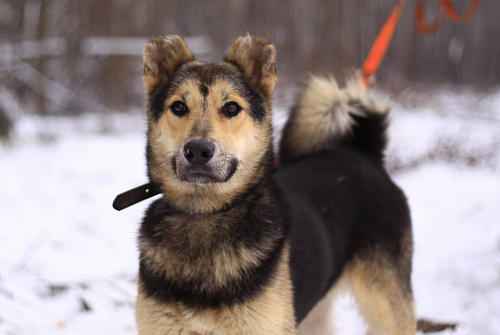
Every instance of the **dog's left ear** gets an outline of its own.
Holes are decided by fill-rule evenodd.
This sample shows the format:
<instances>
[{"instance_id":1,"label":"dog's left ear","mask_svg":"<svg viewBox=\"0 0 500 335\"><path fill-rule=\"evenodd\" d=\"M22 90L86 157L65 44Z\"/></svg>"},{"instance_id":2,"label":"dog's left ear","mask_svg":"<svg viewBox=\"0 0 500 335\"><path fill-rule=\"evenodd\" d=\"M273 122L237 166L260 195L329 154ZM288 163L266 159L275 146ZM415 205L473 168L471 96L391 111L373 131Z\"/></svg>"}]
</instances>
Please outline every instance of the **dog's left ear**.
<instances>
[{"instance_id":1,"label":"dog's left ear","mask_svg":"<svg viewBox=\"0 0 500 335\"><path fill-rule=\"evenodd\" d=\"M245 75L251 82L251 83L270 99L277 79L275 60L275 47L267 39L260 37L247 35L240 37L236 40L224 59L227 62L234 63L241 68Z\"/></svg>"}]
</instances>

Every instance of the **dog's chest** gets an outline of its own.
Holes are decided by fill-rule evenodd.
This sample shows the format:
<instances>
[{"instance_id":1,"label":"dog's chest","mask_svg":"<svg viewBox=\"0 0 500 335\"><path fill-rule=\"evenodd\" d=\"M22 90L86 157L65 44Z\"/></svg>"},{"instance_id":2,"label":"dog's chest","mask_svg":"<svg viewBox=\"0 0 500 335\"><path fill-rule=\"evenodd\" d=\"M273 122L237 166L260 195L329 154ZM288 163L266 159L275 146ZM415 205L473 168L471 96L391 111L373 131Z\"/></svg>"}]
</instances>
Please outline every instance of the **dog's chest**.
<instances>
[{"instance_id":1,"label":"dog's chest","mask_svg":"<svg viewBox=\"0 0 500 335\"><path fill-rule=\"evenodd\" d=\"M275 276L258 295L241 303L215 308L190 308L179 302L166 303L161 302L146 294L140 280L136 309L136 316L139 334L183 334L198 335L221 334L239 334L243 335L258 334L280 335L287 334L295 334L295 321L292 303L292 288L288 266L289 250L287 246L282 256L282 260L279 264Z\"/></svg>"},{"instance_id":2,"label":"dog's chest","mask_svg":"<svg viewBox=\"0 0 500 335\"><path fill-rule=\"evenodd\" d=\"M146 297L139 291L138 302L142 308L136 310L136 315L139 334L199 335L224 334L239 334L243 335L260 334L294 334L294 318L290 299L276 296L277 291L273 290L270 294L266 293L251 302L223 308L215 309L193 310L178 304L163 304Z\"/></svg>"},{"instance_id":3,"label":"dog's chest","mask_svg":"<svg viewBox=\"0 0 500 335\"><path fill-rule=\"evenodd\" d=\"M163 334L182 335L186 334L193 335L209 335L230 331L220 324L220 317L221 313L211 312L203 312L195 311L172 304L152 307L148 312L152 313L148 316L139 317L142 312L138 311L138 320L144 321L138 323L140 334Z\"/></svg>"}]
</instances>

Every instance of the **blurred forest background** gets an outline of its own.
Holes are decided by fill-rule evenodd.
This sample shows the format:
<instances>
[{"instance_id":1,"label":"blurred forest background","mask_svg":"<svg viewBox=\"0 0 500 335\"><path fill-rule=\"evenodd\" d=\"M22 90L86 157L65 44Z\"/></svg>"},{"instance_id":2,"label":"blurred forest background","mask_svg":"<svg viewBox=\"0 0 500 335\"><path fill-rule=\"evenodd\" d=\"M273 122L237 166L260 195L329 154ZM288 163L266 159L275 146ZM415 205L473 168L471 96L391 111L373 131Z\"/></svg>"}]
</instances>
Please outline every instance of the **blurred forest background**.
<instances>
[{"instance_id":1,"label":"blurred forest background","mask_svg":"<svg viewBox=\"0 0 500 335\"><path fill-rule=\"evenodd\" d=\"M194 1L170 0L99 0L0 0L0 134L6 136L18 113L35 113L43 115L75 115L83 112L136 111L143 107L143 91L141 78L143 46L148 39L162 34L178 34L184 37L198 59L206 61L219 61L236 36L247 33L265 36L276 45L278 52L279 93L296 84L309 72L329 72L341 77L360 67L378 32L394 7L396 0L308 0L256 0L216 0ZM500 82L500 0L482 0L474 19L464 24L456 24L446 17L442 28L435 34L423 36L415 30L414 17L416 0L409 0L406 4L392 44L380 72L378 82L394 85L395 79L423 83L449 83L482 87L490 87ZM428 0L425 12L428 22L434 21L438 10L438 0ZM465 13L472 0L455 0L454 4L459 13Z\"/></svg>"}]
</instances>

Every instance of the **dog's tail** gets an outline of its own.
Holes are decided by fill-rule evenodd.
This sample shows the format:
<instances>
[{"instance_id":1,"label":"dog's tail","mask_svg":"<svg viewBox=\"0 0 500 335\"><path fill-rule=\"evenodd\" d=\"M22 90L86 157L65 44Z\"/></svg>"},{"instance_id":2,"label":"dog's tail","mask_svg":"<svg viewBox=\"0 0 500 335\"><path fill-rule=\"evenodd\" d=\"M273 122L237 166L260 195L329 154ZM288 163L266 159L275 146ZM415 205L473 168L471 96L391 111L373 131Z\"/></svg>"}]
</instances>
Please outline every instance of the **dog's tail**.
<instances>
[{"instance_id":1,"label":"dog's tail","mask_svg":"<svg viewBox=\"0 0 500 335\"><path fill-rule=\"evenodd\" d=\"M387 141L385 133L388 125L389 107L360 81L351 80L345 88L340 88L334 78L325 78L312 76L306 85L294 108L283 132L280 148L280 162L285 164L301 157L311 154L333 149L340 146L347 146L358 150L373 158L382 162Z\"/></svg>"}]
</instances>

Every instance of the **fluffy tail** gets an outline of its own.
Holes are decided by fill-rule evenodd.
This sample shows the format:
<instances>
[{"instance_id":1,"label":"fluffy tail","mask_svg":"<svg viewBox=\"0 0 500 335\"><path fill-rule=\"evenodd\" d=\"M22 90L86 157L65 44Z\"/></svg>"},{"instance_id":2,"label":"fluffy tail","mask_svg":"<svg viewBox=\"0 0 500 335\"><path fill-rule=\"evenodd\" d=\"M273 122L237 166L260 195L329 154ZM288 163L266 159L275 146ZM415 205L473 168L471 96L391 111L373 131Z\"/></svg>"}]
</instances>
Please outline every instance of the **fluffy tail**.
<instances>
[{"instance_id":1,"label":"fluffy tail","mask_svg":"<svg viewBox=\"0 0 500 335\"><path fill-rule=\"evenodd\" d=\"M387 128L388 122L389 107L371 91L364 86L360 81L350 81L345 88L340 88L334 78L324 78L312 76L307 83L292 112L283 132L280 148L280 162L285 164L301 157L342 146L348 146L356 149L378 160L383 161L383 154L387 141L385 133Z\"/></svg>"}]
</instances>

